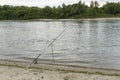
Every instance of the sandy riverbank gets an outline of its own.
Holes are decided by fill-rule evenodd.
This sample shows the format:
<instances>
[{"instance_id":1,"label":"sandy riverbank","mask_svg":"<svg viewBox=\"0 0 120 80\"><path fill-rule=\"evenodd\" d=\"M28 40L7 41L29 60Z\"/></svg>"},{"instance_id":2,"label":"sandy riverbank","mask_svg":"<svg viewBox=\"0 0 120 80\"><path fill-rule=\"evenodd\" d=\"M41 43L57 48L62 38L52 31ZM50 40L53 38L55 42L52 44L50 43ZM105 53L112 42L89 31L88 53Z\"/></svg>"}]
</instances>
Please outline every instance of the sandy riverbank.
<instances>
[{"instance_id":1,"label":"sandy riverbank","mask_svg":"<svg viewBox=\"0 0 120 80\"><path fill-rule=\"evenodd\" d=\"M112 20L110 19L115 20L119 20L120 18L120 17L99 17L101 18L97 17L99 18L87 18L75 19L34 19L32 20L45 21L69 21L82 20Z\"/></svg>"},{"instance_id":2,"label":"sandy riverbank","mask_svg":"<svg viewBox=\"0 0 120 80\"><path fill-rule=\"evenodd\" d=\"M83 68L62 66L52 65L40 64L31 66L31 68L26 68L26 67L28 63L19 62L7 61L0 61L0 76L1 80L120 80L120 76L119 71L111 70L94 69L87 68Z\"/></svg>"}]
</instances>

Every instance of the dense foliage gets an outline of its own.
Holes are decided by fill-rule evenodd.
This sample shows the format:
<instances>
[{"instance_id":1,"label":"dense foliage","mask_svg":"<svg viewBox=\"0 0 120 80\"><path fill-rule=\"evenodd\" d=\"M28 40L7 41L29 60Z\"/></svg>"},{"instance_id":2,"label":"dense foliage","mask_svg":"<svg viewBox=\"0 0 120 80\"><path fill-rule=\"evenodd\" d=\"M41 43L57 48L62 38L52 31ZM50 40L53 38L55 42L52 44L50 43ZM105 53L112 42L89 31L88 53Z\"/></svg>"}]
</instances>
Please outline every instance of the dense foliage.
<instances>
[{"instance_id":1,"label":"dense foliage","mask_svg":"<svg viewBox=\"0 0 120 80\"><path fill-rule=\"evenodd\" d=\"M59 19L63 18L61 19L68 18L87 18L104 17L120 17L120 5L119 1L118 3L113 3L113 2L111 3L107 2L106 4L101 7L99 7L99 3L96 1L91 1L90 6L85 5L85 3L80 1L79 2L75 4L69 5L62 4L62 6L55 7L51 7L47 6L43 8L34 7L20 6L16 6L6 5L0 6L0 18L1 20L20 19Z\"/></svg>"}]
</instances>

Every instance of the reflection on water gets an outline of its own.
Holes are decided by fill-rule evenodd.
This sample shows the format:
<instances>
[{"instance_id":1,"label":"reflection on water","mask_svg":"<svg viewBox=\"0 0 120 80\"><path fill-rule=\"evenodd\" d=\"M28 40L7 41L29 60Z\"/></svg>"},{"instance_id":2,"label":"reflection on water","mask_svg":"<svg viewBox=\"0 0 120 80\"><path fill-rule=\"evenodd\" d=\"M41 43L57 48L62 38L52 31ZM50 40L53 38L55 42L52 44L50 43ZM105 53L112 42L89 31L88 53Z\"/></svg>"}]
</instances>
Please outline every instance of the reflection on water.
<instances>
[{"instance_id":1,"label":"reflection on water","mask_svg":"<svg viewBox=\"0 0 120 80\"><path fill-rule=\"evenodd\" d=\"M60 38L57 39L53 46L54 48L54 55L56 60L62 60L67 62L65 63L71 65L86 66L102 68L119 69L120 69L120 21L118 18L117 20L113 19L99 19L95 20L78 20L66 21L68 20L62 21L13 21L0 21L0 59L22 60L24 60L24 58L34 58L43 51L50 42L66 27L68 27L66 31L62 34ZM51 48L48 48L46 52L39 58L41 59L52 59L51 52Z\"/></svg>"}]
</instances>

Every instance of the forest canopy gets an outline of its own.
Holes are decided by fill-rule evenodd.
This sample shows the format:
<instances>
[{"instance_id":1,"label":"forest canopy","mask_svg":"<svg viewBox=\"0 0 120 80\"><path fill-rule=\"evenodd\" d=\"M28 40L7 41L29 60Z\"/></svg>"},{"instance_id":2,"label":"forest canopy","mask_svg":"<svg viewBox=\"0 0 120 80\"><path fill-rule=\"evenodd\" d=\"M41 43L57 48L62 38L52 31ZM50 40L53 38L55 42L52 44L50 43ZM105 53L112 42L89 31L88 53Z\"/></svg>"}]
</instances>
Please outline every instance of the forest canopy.
<instances>
[{"instance_id":1,"label":"forest canopy","mask_svg":"<svg viewBox=\"0 0 120 80\"><path fill-rule=\"evenodd\" d=\"M62 4L62 6L59 6L55 7L45 6L44 8L36 7L19 6L5 5L1 6L0 4L0 20L14 20L31 19L72 19L89 18L106 17L120 17L120 2L116 3L112 2L108 2L102 6L100 7L98 2L96 1L91 1L90 6L86 5L84 2L80 1L79 2L74 4L68 5Z\"/></svg>"}]
</instances>

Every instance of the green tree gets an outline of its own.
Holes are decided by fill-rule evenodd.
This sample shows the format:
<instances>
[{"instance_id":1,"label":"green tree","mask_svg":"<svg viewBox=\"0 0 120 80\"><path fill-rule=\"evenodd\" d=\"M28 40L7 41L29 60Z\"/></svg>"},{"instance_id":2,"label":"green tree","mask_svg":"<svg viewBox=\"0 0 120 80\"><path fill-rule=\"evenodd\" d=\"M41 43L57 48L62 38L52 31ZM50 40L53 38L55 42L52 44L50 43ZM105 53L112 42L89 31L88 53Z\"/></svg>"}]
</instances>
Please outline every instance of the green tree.
<instances>
[{"instance_id":1,"label":"green tree","mask_svg":"<svg viewBox=\"0 0 120 80\"><path fill-rule=\"evenodd\" d=\"M113 15L120 14L120 3L111 3L107 2L103 7L104 12L107 14L112 14Z\"/></svg>"}]
</instances>

